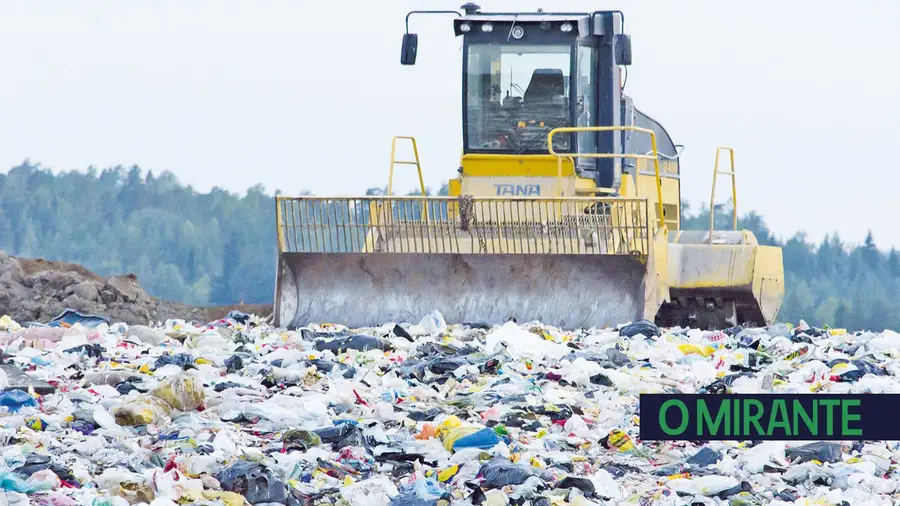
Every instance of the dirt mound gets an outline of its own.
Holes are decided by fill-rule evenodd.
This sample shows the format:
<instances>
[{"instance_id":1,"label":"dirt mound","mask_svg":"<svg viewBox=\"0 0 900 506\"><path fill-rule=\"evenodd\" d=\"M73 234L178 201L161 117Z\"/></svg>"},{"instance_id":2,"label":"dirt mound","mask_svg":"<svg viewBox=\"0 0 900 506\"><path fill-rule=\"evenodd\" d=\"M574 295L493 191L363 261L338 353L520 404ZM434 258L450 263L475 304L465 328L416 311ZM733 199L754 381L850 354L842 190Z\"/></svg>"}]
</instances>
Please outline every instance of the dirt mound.
<instances>
[{"instance_id":1,"label":"dirt mound","mask_svg":"<svg viewBox=\"0 0 900 506\"><path fill-rule=\"evenodd\" d=\"M160 300L150 296L140 285L134 273L104 278L79 265L45 260L13 257L0 252L0 315L7 314L19 322L36 321L47 322L69 307L80 312L106 316L113 321L123 321L130 324L141 324L173 318L180 318L199 321L210 321L223 317L232 309L267 316L272 313L272 307L267 305L240 305L213 307L200 307Z\"/></svg>"}]
</instances>

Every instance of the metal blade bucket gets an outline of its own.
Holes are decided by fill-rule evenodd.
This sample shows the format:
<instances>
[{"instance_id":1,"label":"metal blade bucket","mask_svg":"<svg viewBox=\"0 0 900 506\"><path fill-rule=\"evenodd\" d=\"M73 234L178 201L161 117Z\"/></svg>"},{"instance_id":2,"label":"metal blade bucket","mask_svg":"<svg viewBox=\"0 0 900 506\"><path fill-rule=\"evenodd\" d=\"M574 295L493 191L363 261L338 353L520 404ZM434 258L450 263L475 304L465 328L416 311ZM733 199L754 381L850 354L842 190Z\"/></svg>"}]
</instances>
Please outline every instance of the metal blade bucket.
<instances>
[{"instance_id":1,"label":"metal blade bucket","mask_svg":"<svg viewBox=\"0 0 900 506\"><path fill-rule=\"evenodd\" d=\"M312 323L340 323L355 327L379 325L389 322L416 322L436 308L448 322L501 324L514 317L518 322L538 321L564 328L612 326L642 318L644 314L646 265L634 257L566 254L419 254L369 253L289 253L281 256L278 277L276 316L278 325L294 328Z\"/></svg>"}]
</instances>

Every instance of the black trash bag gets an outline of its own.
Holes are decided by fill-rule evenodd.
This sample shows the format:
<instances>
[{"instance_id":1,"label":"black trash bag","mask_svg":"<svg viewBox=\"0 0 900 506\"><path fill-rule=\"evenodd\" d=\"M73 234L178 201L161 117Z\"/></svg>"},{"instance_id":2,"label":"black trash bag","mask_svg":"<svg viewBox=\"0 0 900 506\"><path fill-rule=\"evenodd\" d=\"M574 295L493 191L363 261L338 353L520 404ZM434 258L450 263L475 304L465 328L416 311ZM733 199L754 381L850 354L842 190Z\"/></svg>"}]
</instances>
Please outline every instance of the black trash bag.
<instances>
[{"instance_id":1,"label":"black trash bag","mask_svg":"<svg viewBox=\"0 0 900 506\"><path fill-rule=\"evenodd\" d=\"M533 418L526 419L523 415L524 413L516 411L517 412L511 412L506 414L501 417L501 423L508 427L521 428L527 423L534 421Z\"/></svg>"},{"instance_id":2,"label":"black trash bag","mask_svg":"<svg viewBox=\"0 0 900 506\"><path fill-rule=\"evenodd\" d=\"M434 420L434 419L443 412L438 408L432 408L426 411L412 411L407 414L407 417L414 421L419 422L426 421L430 421Z\"/></svg>"},{"instance_id":3,"label":"black trash bag","mask_svg":"<svg viewBox=\"0 0 900 506\"><path fill-rule=\"evenodd\" d=\"M331 351L332 353L339 354L349 350L354 350L363 352L373 350L390 351L394 349L392 345L382 339L376 337L363 335L346 336L338 337L332 339L317 339L314 344L314 348L318 351Z\"/></svg>"},{"instance_id":4,"label":"black trash bag","mask_svg":"<svg viewBox=\"0 0 900 506\"><path fill-rule=\"evenodd\" d=\"M734 336L738 334L743 330L742 326L738 325L738 326L728 328L723 330L723 333L729 336Z\"/></svg>"},{"instance_id":5,"label":"black trash bag","mask_svg":"<svg viewBox=\"0 0 900 506\"><path fill-rule=\"evenodd\" d=\"M796 492L789 489L784 489L777 494L776 498L786 502L793 502L799 499L799 495Z\"/></svg>"},{"instance_id":6,"label":"black trash bag","mask_svg":"<svg viewBox=\"0 0 900 506\"><path fill-rule=\"evenodd\" d=\"M415 342L414 341L413 337L402 327L399 324L394 326L392 332L395 336L403 338L411 342Z\"/></svg>"},{"instance_id":7,"label":"black trash bag","mask_svg":"<svg viewBox=\"0 0 900 506\"><path fill-rule=\"evenodd\" d=\"M843 382L855 382L867 374L871 374L879 376L887 375L887 371L882 367L863 359L849 360L841 358L831 360L827 363L828 367L832 368L836 365L850 363L857 369L841 372L837 375L839 380Z\"/></svg>"},{"instance_id":8,"label":"black trash bag","mask_svg":"<svg viewBox=\"0 0 900 506\"><path fill-rule=\"evenodd\" d=\"M224 365L225 363L227 373L234 373L243 369L244 365L242 358L238 355L233 355L224 361Z\"/></svg>"},{"instance_id":9,"label":"black trash bag","mask_svg":"<svg viewBox=\"0 0 900 506\"><path fill-rule=\"evenodd\" d=\"M126 395L132 391L141 391L135 385L129 382L122 382L115 387L118 392L122 395Z\"/></svg>"},{"instance_id":10,"label":"black trash bag","mask_svg":"<svg viewBox=\"0 0 900 506\"><path fill-rule=\"evenodd\" d=\"M720 499L726 500L732 496L748 490L744 489L750 485L746 482L742 482L728 489L722 491L715 495ZM752 491L752 488L749 489Z\"/></svg>"},{"instance_id":11,"label":"black trash bag","mask_svg":"<svg viewBox=\"0 0 900 506\"><path fill-rule=\"evenodd\" d=\"M692 456L685 462L687 465L699 468L705 468L716 463L722 459L723 455L720 453L707 447L703 447Z\"/></svg>"},{"instance_id":12,"label":"black trash bag","mask_svg":"<svg viewBox=\"0 0 900 506\"><path fill-rule=\"evenodd\" d=\"M364 439L361 428L353 424L346 423L320 429L314 431L321 439L323 443L332 445L332 448L336 451L349 446L364 446Z\"/></svg>"},{"instance_id":13,"label":"black trash bag","mask_svg":"<svg viewBox=\"0 0 900 506\"><path fill-rule=\"evenodd\" d=\"M15 473L26 477L30 477L35 472L46 469L49 467L51 460L50 456L35 453L31 453L26 459L25 463L20 467L14 470Z\"/></svg>"},{"instance_id":14,"label":"black trash bag","mask_svg":"<svg viewBox=\"0 0 900 506\"><path fill-rule=\"evenodd\" d=\"M486 494L478 487L474 487L473 492L468 498L472 505L477 506L485 503L487 500Z\"/></svg>"},{"instance_id":15,"label":"black trash bag","mask_svg":"<svg viewBox=\"0 0 900 506\"><path fill-rule=\"evenodd\" d=\"M239 384L234 382L228 381L217 383L214 387L214 391L219 392L232 388L238 388L243 386Z\"/></svg>"},{"instance_id":16,"label":"black trash bag","mask_svg":"<svg viewBox=\"0 0 900 506\"><path fill-rule=\"evenodd\" d=\"M574 473L574 463L570 462L555 462L548 467L560 469L564 471L568 474Z\"/></svg>"},{"instance_id":17,"label":"black trash bag","mask_svg":"<svg viewBox=\"0 0 900 506\"><path fill-rule=\"evenodd\" d=\"M852 370L837 375L837 380L841 382L847 382L852 383L857 381L867 374L864 371L858 369Z\"/></svg>"},{"instance_id":18,"label":"black trash bag","mask_svg":"<svg viewBox=\"0 0 900 506\"><path fill-rule=\"evenodd\" d=\"M193 365L194 359L190 354L183 353L179 354L168 354L160 356L154 363L154 370L161 368L167 365L177 365L183 369L194 368L195 366Z\"/></svg>"},{"instance_id":19,"label":"black trash bag","mask_svg":"<svg viewBox=\"0 0 900 506\"><path fill-rule=\"evenodd\" d=\"M861 371L865 374L871 374L880 376L887 375L887 371L882 367L865 360L853 360L851 363Z\"/></svg>"},{"instance_id":20,"label":"black trash bag","mask_svg":"<svg viewBox=\"0 0 900 506\"><path fill-rule=\"evenodd\" d=\"M580 490L587 498L594 497L596 492L595 487L592 481L586 478L568 476L562 480L556 485L555 489L567 489L576 488Z\"/></svg>"},{"instance_id":21,"label":"black trash bag","mask_svg":"<svg viewBox=\"0 0 900 506\"><path fill-rule=\"evenodd\" d=\"M314 432L300 429L291 429L284 433L281 440L282 444L285 449L290 449L299 448L305 451L322 443L320 436Z\"/></svg>"},{"instance_id":22,"label":"black trash bag","mask_svg":"<svg viewBox=\"0 0 900 506\"><path fill-rule=\"evenodd\" d=\"M599 469L602 469L606 471L614 478L620 478L624 477L628 473L641 473L642 471L638 469L627 465L611 464L599 466Z\"/></svg>"},{"instance_id":23,"label":"black trash bag","mask_svg":"<svg viewBox=\"0 0 900 506\"><path fill-rule=\"evenodd\" d=\"M842 447L839 443L819 441L796 447L786 449L786 457L792 461L798 459L800 463L815 460L825 463L832 463L841 461L842 451Z\"/></svg>"},{"instance_id":24,"label":"black trash bag","mask_svg":"<svg viewBox=\"0 0 900 506\"><path fill-rule=\"evenodd\" d=\"M523 483L534 474L531 466L511 463L510 461L502 458L496 458L481 466L478 474L484 479L481 485L482 488L491 489L496 489L505 487L509 485L519 485Z\"/></svg>"},{"instance_id":25,"label":"black trash bag","mask_svg":"<svg viewBox=\"0 0 900 506\"><path fill-rule=\"evenodd\" d=\"M404 379L415 379L421 382L425 379L428 364L420 359L410 359L405 361L396 369L399 376Z\"/></svg>"},{"instance_id":26,"label":"black trash bag","mask_svg":"<svg viewBox=\"0 0 900 506\"><path fill-rule=\"evenodd\" d=\"M215 477L221 485L223 490L237 493L245 497L250 504L269 503L276 503L287 504L290 494L288 485L279 479L268 469L257 463L240 461L221 470Z\"/></svg>"},{"instance_id":27,"label":"black trash bag","mask_svg":"<svg viewBox=\"0 0 900 506\"><path fill-rule=\"evenodd\" d=\"M315 366L318 371L325 372L331 372L334 368L334 367L342 365L332 361L324 359L306 359L303 364Z\"/></svg>"},{"instance_id":28,"label":"black trash bag","mask_svg":"<svg viewBox=\"0 0 900 506\"><path fill-rule=\"evenodd\" d=\"M66 353L83 354L91 358L102 358L103 347L99 344L84 344L71 348L67 349L62 352Z\"/></svg>"},{"instance_id":29,"label":"black trash bag","mask_svg":"<svg viewBox=\"0 0 900 506\"><path fill-rule=\"evenodd\" d=\"M23 465L12 472L16 473L26 479L36 472L48 469L55 474L63 481L74 481L75 479L66 467L58 464L52 463L49 456L38 454L30 454Z\"/></svg>"},{"instance_id":30,"label":"black trash bag","mask_svg":"<svg viewBox=\"0 0 900 506\"><path fill-rule=\"evenodd\" d=\"M469 346L465 346L461 348L437 343L425 343L416 347L414 356L426 358L443 355L447 355L455 357L464 357L464 356L479 352L479 350Z\"/></svg>"},{"instance_id":31,"label":"black trash bag","mask_svg":"<svg viewBox=\"0 0 900 506\"><path fill-rule=\"evenodd\" d=\"M727 393L727 390L733 383L737 379L744 376L748 376L748 372L738 372L740 373L731 374L716 380L712 383L704 388L708 393L717 394Z\"/></svg>"},{"instance_id":32,"label":"black trash bag","mask_svg":"<svg viewBox=\"0 0 900 506\"><path fill-rule=\"evenodd\" d=\"M657 476L669 476L677 474L684 472L684 468L683 464L677 463L670 464L664 465L652 470L650 474Z\"/></svg>"},{"instance_id":33,"label":"black trash bag","mask_svg":"<svg viewBox=\"0 0 900 506\"><path fill-rule=\"evenodd\" d=\"M490 358L484 363L479 366L479 371L483 374L497 375L500 368L502 364L500 360L496 358Z\"/></svg>"},{"instance_id":34,"label":"black trash bag","mask_svg":"<svg viewBox=\"0 0 900 506\"><path fill-rule=\"evenodd\" d=\"M571 407L562 404L553 406L558 409L552 409L548 406L527 406L525 409L535 414L548 416L554 421L567 420L572 417L573 412Z\"/></svg>"},{"instance_id":35,"label":"black trash bag","mask_svg":"<svg viewBox=\"0 0 900 506\"><path fill-rule=\"evenodd\" d=\"M791 338L792 342L795 337L803 335L810 338L818 338L824 336L828 332L823 329L812 328L803 330L795 329Z\"/></svg>"},{"instance_id":36,"label":"black trash bag","mask_svg":"<svg viewBox=\"0 0 900 506\"><path fill-rule=\"evenodd\" d=\"M639 334L641 334L646 337L659 337L661 333L658 327L654 323L647 320L641 320L626 325L619 329L619 335L626 337L633 337Z\"/></svg>"},{"instance_id":37,"label":"black trash bag","mask_svg":"<svg viewBox=\"0 0 900 506\"><path fill-rule=\"evenodd\" d=\"M446 375L463 366L470 365L468 361L463 358L449 358L447 359L441 359L431 362L428 366L429 371L438 375Z\"/></svg>"},{"instance_id":38,"label":"black trash bag","mask_svg":"<svg viewBox=\"0 0 900 506\"><path fill-rule=\"evenodd\" d=\"M790 336L790 340L795 343L800 343L813 344L811 337L804 331L796 331Z\"/></svg>"},{"instance_id":39,"label":"black trash bag","mask_svg":"<svg viewBox=\"0 0 900 506\"><path fill-rule=\"evenodd\" d=\"M228 313L226 317L233 320L238 323L243 324L247 324L251 317L251 315L235 310L233 310Z\"/></svg>"},{"instance_id":40,"label":"black trash bag","mask_svg":"<svg viewBox=\"0 0 900 506\"><path fill-rule=\"evenodd\" d=\"M608 358L615 366L620 367L631 363L630 358L621 351L615 348L609 348L606 353Z\"/></svg>"},{"instance_id":41,"label":"black trash bag","mask_svg":"<svg viewBox=\"0 0 900 506\"><path fill-rule=\"evenodd\" d=\"M614 386L613 382L605 375L602 373L598 373L597 375L590 377L590 382L593 384L603 386L610 386L608 387Z\"/></svg>"}]
</instances>

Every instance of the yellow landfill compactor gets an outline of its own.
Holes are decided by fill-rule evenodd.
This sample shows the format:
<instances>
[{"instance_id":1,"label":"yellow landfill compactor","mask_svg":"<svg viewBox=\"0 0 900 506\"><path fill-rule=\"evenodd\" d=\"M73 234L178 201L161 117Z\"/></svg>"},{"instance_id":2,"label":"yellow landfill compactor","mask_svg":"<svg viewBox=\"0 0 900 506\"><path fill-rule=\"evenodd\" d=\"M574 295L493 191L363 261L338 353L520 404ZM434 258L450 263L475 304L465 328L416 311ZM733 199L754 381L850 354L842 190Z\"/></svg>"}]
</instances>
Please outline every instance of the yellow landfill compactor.
<instances>
[{"instance_id":1,"label":"yellow landfill compactor","mask_svg":"<svg viewBox=\"0 0 900 506\"><path fill-rule=\"evenodd\" d=\"M632 54L622 11L575 13L488 13L471 3L456 11L415 11L407 15L407 33L402 37L401 64L415 64L418 38L408 27L412 14L453 14L453 30L462 40L462 124L463 150L457 176L449 181L447 196L418 196L391 196L394 164L416 165L422 183L417 147L412 137L395 137L392 142L410 141L415 160L397 161L393 148L387 196L354 197L276 197L279 248L275 300L276 324L290 328L328 321L357 327L396 322L416 322L436 308L449 323L501 324L513 318L522 323L536 320L563 328L604 327L647 318L662 326L685 325L709 329L772 323L783 301L784 281L781 248L759 245L751 232L737 229L736 210L733 231L706 230L681 230L680 145L675 145L663 126L636 108L624 89ZM734 151L719 147L713 172L713 197L717 174L729 175L735 205Z\"/></svg>"}]
</instances>

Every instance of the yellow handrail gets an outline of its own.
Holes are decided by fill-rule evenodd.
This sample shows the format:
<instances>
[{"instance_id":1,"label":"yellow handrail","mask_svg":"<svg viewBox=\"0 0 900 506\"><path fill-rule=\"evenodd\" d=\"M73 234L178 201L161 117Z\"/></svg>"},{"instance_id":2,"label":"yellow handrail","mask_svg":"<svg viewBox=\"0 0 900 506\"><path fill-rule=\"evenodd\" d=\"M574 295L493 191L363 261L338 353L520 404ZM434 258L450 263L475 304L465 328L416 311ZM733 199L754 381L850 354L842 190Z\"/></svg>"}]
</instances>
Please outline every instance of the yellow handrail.
<instances>
[{"instance_id":1,"label":"yellow handrail","mask_svg":"<svg viewBox=\"0 0 900 506\"><path fill-rule=\"evenodd\" d=\"M738 225L738 221L736 195L736 184L734 158L734 148L719 146L716 151L714 170L710 203L710 226L708 242L712 244L713 240L714 224L715 194L717 175L730 175L732 182L733 221L733 229L737 231ZM720 152L728 150L730 161L730 171L719 171Z\"/></svg>"},{"instance_id":2,"label":"yellow handrail","mask_svg":"<svg viewBox=\"0 0 900 506\"><path fill-rule=\"evenodd\" d=\"M558 180L561 197L563 188L562 181L562 161L563 157L574 158L616 158L645 159L654 161L655 175L658 203L657 201L657 209L660 228L665 228L665 221L663 213L662 188L660 173L660 167L657 146L656 136L653 130L632 126L593 126L589 127L566 127L556 128L550 131L547 138L549 154L558 157ZM553 149L552 138L557 133L600 132L605 131L631 131L649 134L651 139L652 154L648 155L633 154L597 153L558 153ZM639 186L635 180L635 191L638 196Z\"/></svg>"},{"instance_id":3,"label":"yellow handrail","mask_svg":"<svg viewBox=\"0 0 900 506\"><path fill-rule=\"evenodd\" d=\"M286 246L284 232L284 222L282 204L283 199L276 195L276 215L277 237L278 242L279 252L283 252L286 250Z\"/></svg>"},{"instance_id":4,"label":"yellow handrail","mask_svg":"<svg viewBox=\"0 0 900 506\"><path fill-rule=\"evenodd\" d=\"M415 138L411 136L393 136L391 146L391 159L389 175L389 180L387 188L387 195L392 196L392 189L395 164L404 165L415 165L417 169L421 193L424 196L426 192L422 171ZM413 161L396 160L396 146L397 140L409 140L411 143L415 160ZM423 219L427 218L427 209L423 205L422 213Z\"/></svg>"}]
</instances>

